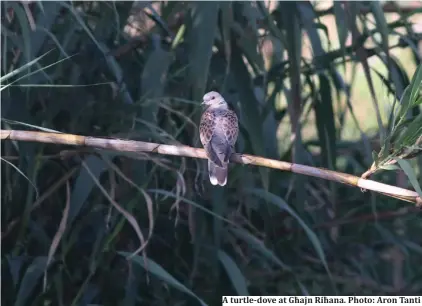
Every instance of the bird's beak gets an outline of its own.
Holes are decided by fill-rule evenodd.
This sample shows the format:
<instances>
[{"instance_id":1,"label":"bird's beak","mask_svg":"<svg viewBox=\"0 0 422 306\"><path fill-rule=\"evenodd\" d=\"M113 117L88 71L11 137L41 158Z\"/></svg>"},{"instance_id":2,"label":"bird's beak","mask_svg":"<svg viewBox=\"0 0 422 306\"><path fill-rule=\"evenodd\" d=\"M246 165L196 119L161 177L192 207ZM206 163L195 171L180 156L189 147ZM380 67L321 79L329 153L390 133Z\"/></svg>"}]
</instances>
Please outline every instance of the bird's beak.
<instances>
[{"instance_id":1,"label":"bird's beak","mask_svg":"<svg viewBox=\"0 0 422 306\"><path fill-rule=\"evenodd\" d=\"M201 105L205 105L205 101L203 101L202 100Z\"/></svg>"}]
</instances>

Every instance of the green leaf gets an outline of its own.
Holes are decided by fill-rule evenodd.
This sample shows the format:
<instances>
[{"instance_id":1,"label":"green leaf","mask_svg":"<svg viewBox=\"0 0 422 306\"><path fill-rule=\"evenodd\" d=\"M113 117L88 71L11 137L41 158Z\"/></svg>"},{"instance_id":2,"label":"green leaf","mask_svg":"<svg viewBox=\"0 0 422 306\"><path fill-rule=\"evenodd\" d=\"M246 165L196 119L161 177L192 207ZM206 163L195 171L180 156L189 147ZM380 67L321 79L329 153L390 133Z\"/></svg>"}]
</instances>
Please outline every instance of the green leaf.
<instances>
[{"instance_id":1,"label":"green leaf","mask_svg":"<svg viewBox=\"0 0 422 306\"><path fill-rule=\"evenodd\" d=\"M209 263L212 268L217 271L219 270L218 263L217 255L217 251L221 248L222 242L224 235L224 224L222 220L218 218L213 218L213 248L215 256ZM228 194L224 188L213 187L213 191L211 195L211 199L210 200L213 212L217 215L221 216L225 215L225 208L229 207L228 198Z\"/></svg>"},{"instance_id":2,"label":"green leaf","mask_svg":"<svg viewBox=\"0 0 422 306\"><path fill-rule=\"evenodd\" d=\"M10 78L22 72L28 70L26 69L34 65L38 62L44 57L49 54L52 50L51 50L49 51L48 51L44 54L24 64L23 66L16 69L15 69L9 73L5 74L5 75L0 77L0 84L5 82L6 81ZM7 85L3 87L1 87L1 90L8 87Z\"/></svg>"},{"instance_id":3,"label":"green leaf","mask_svg":"<svg viewBox=\"0 0 422 306\"><path fill-rule=\"evenodd\" d=\"M182 24L178 30L176 35L173 41L171 46L171 50L175 50L181 43L185 34L186 29L186 25L184 24Z\"/></svg>"},{"instance_id":4,"label":"green leaf","mask_svg":"<svg viewBox=\"0 0 422 306\"><path fill-rule=\"evenodd\" d=\"M410 96L409 98L411 106L413 106L417 105L421 103L420 100L418 103L417 97L422 87L422 64L420 64L413 76L412 79L410 86Z\"/></svg>"},{"instance_id":5,"label":"green leaf","mask_svg":"<svg viewBox=\"0 0 422 306\"><path fill-rule=\"evenodd\" d=\"M348 32L347 23L343 22L346 20L346 14L344 9L342 5L343 4L338 1L334 1L333 4L334 13L337 27L337 31L339 40L340 50L341 52L344 65L343 65L345 70L346 68L345 58L346 56L346 50L345 48L347 36Z\"/></svg>"},{"instance_id":6,"label":"green leaf","mask_svg":"<svg viewBox=\"0 0 422 306\"><path fill-rule=\"evenodd\" d=\"M412 121L407 127L407 129L399 136L394 145L395 149L398 150L407 147L413 146L416 142L418 138L422 135L422 113L412 120Z\"/></svg>"},{"instance_id":7,"label":"green leaf","mask_svg":"<svg viewBox=\"0 0 422 306\"><path fill-rule=\"evenodd\" d=\"M257 25L262 15L258 7L251 2L244 1L246 2L238 2L234 9L240 11L244 19L240 22L233 22L232 29L238 38L236 40L237 45L241 48L250 65L253 70L254 74L258 75L266 72L265 69L264 60L259 48L256 47L260 44L259 39L260 34L259 34Z\"/></svg>"},{"instance_id":8,"label":"green leaf","mask_svg":"<svg viewBox=\"0 0 422 306\"><path fill-rule=\"evenodd\" d=\"M150 53L148 59L142 72L141 82L141 86L143 98L148 99L147 103L144 104L141 115L143 119L155 124L159 107L159 103L152 99L162 97L167 79L167 73L172 60L172 53L166 51L161 47L161 43L158 39L156 48Z\"/></svg>"},{"instance_id":9,"label":"green leaf","mask_svg":"<svg viewBox=\"0 0 422 306\"><path fill-rule=\"evenodd\" d=\"M56 25L57 19L61 14L61 6L60 2L56 1L52 1L43 3L43 8L38 11L34 10L37 14L33 17L36 21L36 27L35 31L31 31L30 36L30 41L33 54L35 56L39 53L46 44L46 41L49 37L49 32L52 32ZM39 83L40 81L36 79L31 79L31 83Z\"/></svg>"},{"instance_id":10,"label":"green leaf","mask_svg":"<svg viewBox=\"0 0 422 306\"><path fill-rule=\"evenodd\" d=\"M421 187L420 187L414 170L408 161L406 160L400 159L398 158L396 159L400 166L403 170L407 176L412 185L415 190L419 195L422 199L422 192Z\"/></svg>"},{"instance_id":11,"label":"green leaf","mask_svg":"<svg viewBox=\"0 0 422 306\"><path fill-rule=\"evenodd\" d=\"M288 70L289 74L288 78L291 85L291 90L285 89L286 93L286 98L288 102L291 127L291 132L295 135L295 139L293 143L293 156L292 158L295 163L303 163L305 154L302 142L302 132L300 126L300 117L302 109L303 100L301 95L303 90L302 86L301 75L302 38L302 24L304 23L307 28L309 37L311 41L313 51L318 55L323 53L320 40L314 28L310 25L310 21L306 19L309 15L313 13L313 9L308 9L299 3L287 2L279 2L283 3L283 7L281 16L285 25L289 66ZM295 182L296 186L302 183L305 178L299 177ZM300 12L304 16L305 20L301 21L298 17ZM305 12L298 11L298 8L305 8ZM316 67L320 67L320 63L316 63ZM303 197L303 194L299 194L299 197Z\"/></svg>"},{"instance_id":12,"label":"green leaf","mask_svg":"<svg viewBox=\"0 0 422 306\"><path fill-rule=\"evenodd\" d=\"M96 185L88 173L86 169L82 168L76 180L72 189L69 214L68 221L68 226L70 226L75 217L78 215L84 204L87 200L90 194ZM105 162L96 156L92 155L93 156L88 156L85 160L86 166L90 168L91 171L95 176L98 179L103 172L108 168Z\"/></svg>"},{"instance_id":13,"label":"green leaf","mask_svg":"<svg viewBox=\"0 0 422 306\"><path fill-rule=\"evenodd\" d=\"M247 283L245 278L237 265L231 257L227 255L224 251L219 250L218 252L218 256L222 264L226 270L227 274L231 281L236 291L239 296L249 296L249 293L247 287Z\"/></svg>"},{"instance_id":14,"label":"green leaf","mask_svg":"<svg viewBox=\"0 0 422 306\"><path fill-rule=\"evenodd\" d=\"M403 120L404 121L406 119L406 115L410 107L410 101L411 89L410 85L408 86L407 86L400 100L399 108L395 121L398 121L396 126L399 126Z\"/></svg>"},{"instance_id":15,"label":"green leaf","mask_svg":"<svg viewBox=\"0 0 422 306\"><path fill-rule=\"evenodd\" d=\"M398 100L403 94L405 89L410 83L407 73L405 69L398 59L392 54L390 54L389 59L390 60L388 63L388 59L384 59L383 55L381 58L387 68L389 63L390 66L389 69L391 77L392 83L389 79L390 86L394 85L395 94L393 91Z\"/></svg>"},{"instance_id":16,"label":"green leaf","mask_svg":"<svg viewBox=\"0 0 422 306\"><path fill-rule=\"evenodd\" d=\"M330 84L328 78L324 75L319 75L320 85L320 98L315 102L314 106L316 118L316 125L321 145L321 150L323 161L323 166L331 169L335 169L336 161L336 128L334 120L335 119L333 107L333 103Z\"/></svg>"},{"instance_id":17,"label":"green leaf","mask_svg":"<svg viewBox=\"0 0 422 306\"><path fill-rule=\"evenodd\" d=\"M22 172L19 168L9 161L0 157L0 161L1 160L9 165L16 170L19 174L23 176L34 189L36 193L36 197L38 198L39 196L39 192L37 187L26 174Z\"/></svg>"},{"instance_id":18,"label":"green leaf","mask_svg":"<svg viewBox=\"0 0 422 306\"><path fill-rule=\"evenodd\" d=\"M304 27L308 33L309 38L311 42L312 48L315 56L321 56L325 54L319 34L317 30L317 26L315 25L314 20L316 16L314 9L310 2L297 2L296 4L298 12ZM323 63L321 60L316 62L317 67L321 68ZM299 60L301 55L298 54Z\"/></svg>"},{"instance_id":19,"label":"green leaf","mask_svg":"<svg viewBox=\"0 0 422 306\"><path fill-rule=\"evenodd\" d=\"M246 189L245 192L249 193L261 198L266 201L287 212L298 221L298 222L304 230L311 242L317 254L324 266L327 272L331 274L328 267L323 249L321 243L316 235L308 226L284 200L277 196L271 193L261 189Z\"/></svg>"},{"instance_id":20,"label":"green leaf","mask_svg":"<svg viewBox=\"0 0 422 306\"><path fill-rule=\"evenodd\" d=\"M415 102L413 106L417 106L421 104L422 104L422 96L420 96Z\"/></svg>"},{"instance_id":21,"label":"green leaf","mask_svg":"<svg viewBox=\"0 0 422 306\"><path fill-rule=\"evenodd\" d=\"M19 290L17 294L17 298L14 305L16 306L27 305L29 303L28 299L31 295L39 280L43 273L46 266L47 260L47 256L41 256L35 258L26 271L20 285Z\"/></svg>"},{"instance_id":22,"label":"green leaf","mask_svg":"<svg viewBox=\"0 0 422 306\"><path fill-rule=\"evenodd\" d=\"M24 256L14 256L8 253L5 257L8 263L9 267L9 272L11 276L13 285L16 288L20 277L20 272L24 264Z\"/></svg>"},{"instance_id":23,"label":"green leaf","mask_svg":"<svg viewBox=\"0 0 422 306\"><path fill-rule=\"evenodd\" d=\"M231 230L235 235L241 239L243 239L248 245L250 247L254 249L275 264L281 268L285 270L289 271L292 269L289 267L278 258L271 250L267 248L263 242L259 240L255 237L247 232L246 230L242 229L232 228Z\"/></svg>"},{"instance_id":24,"label":"green leaf","mask_svg":"<svg viewBox=\"0 0 422 306\"><path fill-rule=\"evenodd\" d=\"M23 6L16 2L11 2L7 4L10 5L12 9L20 27L20 31L23 44L23 48L22 50L23 56L20 57L20 67L25 66L26 63L31 62L35 55L33 53L31 41L31 32L29 22L24 9ZM28 69L27 72L30 73L30 66L27 66Z\"/></svg>"},{"instance_id":25,"label":"green leaf","mask_svg":"<svg viewBox=\"0 0 422 306\"><path fill-rule=\"evenodd\" d=\"M375 151L372 151L372 157L376 167L378 167L379 164L378 155Z\"/></svg>"},{"instance_id":26,"label":"green leaf","mask_svg":"<svg viewBox=\"0 0 422 306\"><path fill-rule=\"evenodd\" d=\"M265 5L265 3L261 1L258 1L257 3L263 16L264 17L267 24L270 32L275 39L273 40L278 40L280 44L282 49L284 49L285 44L286 40L284 35L281 30L277 27L277 24Z\"/></svg>"},{"instance_id":27,"label":"green leaf","mask_svg":"<svg viewBox=\"0 0 422 306\"><path fill-rule=\"evenodd\" d=\"M397 170L401 168L395 165L383 165L378 168L389 171L393 170Z\"/></svg>"},{"instance_id":28,"label":"green leaf","mask_svg":"<svg viewBox=\"0 0 422 306\"><path fill-rule=\"evenodd\" d=\"M202 97L205 91L212 51L215 36L218 25L218 20L219 2L205 2L190 2L193 6L191 13L192 23L191 31L189 39L191 44L189 56L190 58L189 74L193 90L193 99L199 101Z\"/></svg>"},{"instance_id":29,"label":"green leaf","mask_svg":"<svg viewBox=\"0 0 422 306\"><path fill-rule=\"evenodd\" d=\"M261 156L266 156L262 125L262 115L259 108L259 102L256 97L252 87L252 81L250 75L242 57L242 51L236 44L232 44L232 66L231 70L234 76L237 89L239 93L240 108L241 112L240 117L240 122L247 130L251 145L253 154ZM259 167L259 170L264 187L267 188L269 183L269 173L268 168Z\"/></svg>"},{"instance_id":30,"label":"green leaf","mask_svg":"<svg viewBox=\"0 0 422 306\"><path fill-rule=\"evenodd\" d=\"M224 47L224 53L227 64L225 74L225 78L228 76L230 67L231 51L231 26L233 23L233 6L232 2L228 1L222 1L221 4L221 24L222 40Z\"/></svg>"},{"instance_id":31,"label":"green leaf","mask_svg":"<svg viewBox=\"0 0 422 306\"><path fill-rule=\"evenodd\" d=\"M262 57L257 50L256 45L251 41L251 37L249 37L246 31L238 24L233 26L235 33L240 37L237 42L238 45L242 50L249 63L252 67L255 74L259 74L264 72L264 62Z\"/></svg>"},{"instance_id":32,"label":"green leaf","mask_svg":"<svg viewBox=\"0 0 422 306\"><path fill-rule=\"evenodd\" d=\"M165 51L161 46L161 44L158 40L156 48L149 54L148 59L142 72L141 85L142 90L142 94L147 98L154 98L161 97L163 94L166 78L167 71L172 60L172 53Z\"/></svg>"},{"instance_id":33,"label":"green leaf","mask_svg":"<svg viewBox=\"0 0 422 306\"><path fill-rule=\"evenodd\" d=\"M146 270L149 274L150 273L170 286L193 297L199 301L201 305L207 306L207 304L189 289L169 273L162 267L154 261L148 258L143 258L137 255L133 256L132 257L132 253L121 251L117 253L127 258Z\"/></svg>"},{"instance_id":34,"label":"green leaf","mask_svg":"<svg viewBox=\"0 0 422 306\"><path fill-rule=\"evenodd\" d=\"M217 214L197 203L181 196L177 196L173 193L165 190L152 189L148 189L147 192L150 192L163 195L169 197L177 199L183 202L207 213L211 215L215 218L219 219L226 222L234 226L236 225L231 221Z\"/></svg>"},{"instance_id":35,"label":"green leaf","mask_svg":"<svg viewBox=\"0 0 422 306\"><path fill-rule=\"evenodd\" d=\"M377 27L381 35L382 39L382 44L384 52L388 55L389 45L388 35L389 33L388 26L386 21L385 14L382 8L383 3L382 5L380 2L376 1L372 1L371 3L370 1L370 7L375 19Z\"/></svg>"}]
</instances>

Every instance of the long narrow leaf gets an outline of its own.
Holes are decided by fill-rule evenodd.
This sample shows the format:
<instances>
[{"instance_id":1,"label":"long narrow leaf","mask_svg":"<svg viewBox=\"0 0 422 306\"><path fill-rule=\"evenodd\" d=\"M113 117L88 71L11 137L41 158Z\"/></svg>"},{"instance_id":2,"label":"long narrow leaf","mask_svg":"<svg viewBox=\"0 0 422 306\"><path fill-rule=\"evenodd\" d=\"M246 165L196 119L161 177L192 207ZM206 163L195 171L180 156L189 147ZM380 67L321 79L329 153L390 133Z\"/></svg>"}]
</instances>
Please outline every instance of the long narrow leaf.
<instances>
[{"instance_id":1,"label":"long narrow leaf","mask_svg":"<svg viewBox=\"0 0 422 306\"><path fill-rule=\"evenodd\" d=\"M131 260L138 265L143 268L149 273L150 273L170 286L193 297L199 301L201 305L207 306L207 304L189 289L169 273L161 266L154 261L148 258L144 259L137 255L133 256L132 253L122 251L117 253Z\"/></svg>"}]
</instances>

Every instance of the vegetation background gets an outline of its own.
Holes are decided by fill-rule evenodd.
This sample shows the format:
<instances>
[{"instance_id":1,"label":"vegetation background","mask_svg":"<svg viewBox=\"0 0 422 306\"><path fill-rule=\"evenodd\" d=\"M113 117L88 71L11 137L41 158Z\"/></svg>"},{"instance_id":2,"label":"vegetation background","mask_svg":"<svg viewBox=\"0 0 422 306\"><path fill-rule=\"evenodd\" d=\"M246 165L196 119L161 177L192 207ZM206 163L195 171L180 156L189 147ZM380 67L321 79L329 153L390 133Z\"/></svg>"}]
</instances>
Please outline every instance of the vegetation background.
<instances>
[{"instance_id":1,"label":"vegetation background","mask_svg":"<svg viewBox=\"0 0 422 306\"><path fill-rule=\"evenodd\" d=\"M102 137L114 137L199 147L198 128L203 93L218 89L238 114L241 132L236 151L321 167L360 176L374 164L373 179L420 192L422 178L421 135L421 90L422 2L219 2L108 2L104 1L62 2L1 1L1 95L2 129L43 130ZM255 167L232 165L226 189L210 186L203 160L147 154L128 154L37 143L4 141L1 150L2 305L221 305L221 295L420 295L422 291L422 226L420 210L406 202L318 179ZM141 247L141 252L129 259L125 258Z\"/></svg>"}]
</instances>

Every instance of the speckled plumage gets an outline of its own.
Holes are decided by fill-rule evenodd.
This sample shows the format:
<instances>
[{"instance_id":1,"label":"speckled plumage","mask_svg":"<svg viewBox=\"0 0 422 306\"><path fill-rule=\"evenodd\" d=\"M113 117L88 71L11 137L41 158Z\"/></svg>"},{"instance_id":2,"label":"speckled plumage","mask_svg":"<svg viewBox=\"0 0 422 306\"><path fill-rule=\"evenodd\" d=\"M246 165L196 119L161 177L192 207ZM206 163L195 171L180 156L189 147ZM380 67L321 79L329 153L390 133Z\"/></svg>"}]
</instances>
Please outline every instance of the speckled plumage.
<instances>
[{"instance_id":1,"label":"speckled plumage","mask_svg":"<svg viewBox=\"0 0 422 306\"><path fill-rule=\"evenodd\" d=\"M203 102L207 107L201 118L199 129L201 142L205 150L208 157L208 168L210 181L214 185L224 186L227 181L227 177L228 163L231 155L234 151L234 146L238 136L238 120L235 112L229 109L227 104L223 97L218 92L210 92L204 95Z\"/></svg>"}]
</instances>

